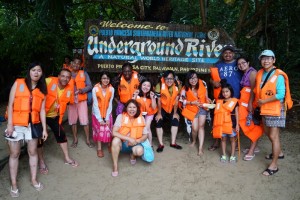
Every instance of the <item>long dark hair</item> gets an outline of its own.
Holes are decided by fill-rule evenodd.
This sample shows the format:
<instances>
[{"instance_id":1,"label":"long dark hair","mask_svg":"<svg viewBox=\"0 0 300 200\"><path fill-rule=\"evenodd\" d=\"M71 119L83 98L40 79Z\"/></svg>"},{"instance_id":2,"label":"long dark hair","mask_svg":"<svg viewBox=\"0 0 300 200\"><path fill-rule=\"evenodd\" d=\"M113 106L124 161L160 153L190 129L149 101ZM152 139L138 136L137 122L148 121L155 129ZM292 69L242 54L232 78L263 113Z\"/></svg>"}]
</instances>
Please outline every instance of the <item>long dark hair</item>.
<instances>
[{"instance_id":1,"label":"long dark hair","mask_svg":"<svg viewBox=\"0 0 300 200\"><path fill-rule=\"evenodd\" d=\"M219 95L219 99L225 99L222 93L222 89L227 88L229 89L231 93L230 97L232 98L234 95L234 91L231 85L227 83L227 80L225 79L221 79L221 83L220 81L221 85L221 91Z\"/></svg>"},{"instance_id":2,"label":"long dark hair","mask_svg":"<svg viewBox=\"0 0 300 200\"><path fill-rule=\"evenodd\" d=\"M135 118L139 117L141 113L140 109L140 105L136 100L132 99L128 100L125 104L122 112L125 113L123 112L127 113L127 108L130 103L132 103L137 107L137 111L135 115L134 114L134 118Z\"/></svg>"},{"instance_id":3,"label":"long dark hair","mask_svg":"<svg viewBox=\"0 0 300 200\"><path fill-rule=\"evenodd\" d=\"M192 87L190 83L189 84L189 79L193 77L192 76L195 74L198 78L198 76L195 70L189 70L187 74L186 73L185 82L185 90L188 91L188 89L192 89ZM195 87L196 90L198 90L199 86L199 82L198 81Z\"/></svg>"},{"instance_id":4,"label":"long dark hair","mask_svg":"<svg viewBox=\"0 0 300 200\"><path fill-rule=\"evenodd\" d=\"M36 88L38 88L45 96L47 93L47 88L45 78L44 70L40 62L36 61L35 61L31 63L30 63L28 67L27 73L25 78L25 82L29 90L32 91L31 79L30 74L30 70L33 68L37 66L40 66L42 70L42 75L38 81L37 84Z\"/></svg>"},{"instance_id":5,"label":"long dark hair","mask_svg":"<svg viewBox=\"0 0 300 200\"><path fill-rule=\"evenodd\" d=\"M146 93L146 98L150 98L150 91L151 91L153 91L153 84L152 83L149 79L145 78L147 79L143 79L140 84L138 90L139 88L139 95L140 97L144 96L142 89L142 84L145 82L149 82L150 84L150 90L149 92Z\"/></svg>"}]
</instances>

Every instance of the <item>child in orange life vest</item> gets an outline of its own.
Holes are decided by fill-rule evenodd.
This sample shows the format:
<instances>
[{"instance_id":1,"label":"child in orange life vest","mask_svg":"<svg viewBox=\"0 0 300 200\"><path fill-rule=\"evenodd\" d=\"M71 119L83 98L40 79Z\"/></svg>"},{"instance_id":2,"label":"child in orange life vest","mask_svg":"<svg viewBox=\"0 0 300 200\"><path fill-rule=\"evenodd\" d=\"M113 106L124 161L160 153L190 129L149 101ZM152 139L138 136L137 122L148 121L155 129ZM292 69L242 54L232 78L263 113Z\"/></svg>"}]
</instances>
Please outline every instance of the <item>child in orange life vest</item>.
<instances>
[{"instance_id":1,"label":"child in orange life vest","mask_svg":"<svg viewBox=\"0 0 300 200\"><path fill-rule=\"evenodd\" d=\"M151 124L154 117L154 115L157 111L157 105L156 96L154 92L153 91L153 86L149 79L144 79L141 83L138 91L137 89L133 95L133 99L137 99L135 100L140 104L141 112L145 119L147 132L148 132L148 138L151 145L152 147L152 137Z\"/></svg>"},{"instance_id":2,"label":"child in orange life vest","mask_svg":"<svg viewBox=\"0 0 300 200\"><path fill-rule=\"evenodd\" d=\"M214 113L213 138L221 138L222 155L220 161L224 163L227 162L226 147L227 136L230 138L231 148L231 155L229 159L230 163L234 163L238 160L235 155L235 150L236 144L235 137L238 131L239 133L238 116L238 107L237 103L238 99L232 97L234 94L232 86L225 81L221 82L222 86L221 94L220 94Z\"/></svg>"},{"instance_id":3,"label":"child in orange life vest","mask_svg":"<svg viewBox=\"0 0 300 200\"><path fill-rule=\"evenodd\" d=\"M112 111L112 103L114 96L114 88L110 84L110 78L107 72L102 72L100 76L100 82L95 85L92 91L93 98L92 117L92 121L93 139L97 144L97 156L101 158L105 156L102 149L101 143L108 143L108 149L110 153L111 142L112 140L112 128L113 124Z\"/></svg>"}]
</instances>

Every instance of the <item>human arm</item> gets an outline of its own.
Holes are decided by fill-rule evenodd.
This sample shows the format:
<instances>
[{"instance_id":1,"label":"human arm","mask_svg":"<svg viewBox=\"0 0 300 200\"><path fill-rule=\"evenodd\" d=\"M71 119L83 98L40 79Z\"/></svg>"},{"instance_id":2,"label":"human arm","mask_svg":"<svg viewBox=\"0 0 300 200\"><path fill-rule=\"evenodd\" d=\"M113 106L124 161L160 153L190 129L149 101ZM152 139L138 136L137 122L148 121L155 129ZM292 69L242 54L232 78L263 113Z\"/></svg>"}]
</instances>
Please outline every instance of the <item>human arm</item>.
<instances>
[{"instance_id":1,"label":"human arm","mask_svg":"<svg viewBox=\"0 0 300 200\"><path fill-rule=\"evenodd\" d=\"M156 95L155 94L153 91L150 91L150 93L151 105L152 109L156 109L157 107Z\"/></svg>"},{"instance_id":2,"label":"human arm","mask_svg":"<svg viewBox=\"0 0 300 200\"><path fill-rule=\"evenodd\" d=\"M45 141L47 139L48 135L47 131L46 118L45 104L46 98L44 98L42 102L40 113L40 120L42 124L43 130L42 139Z\"/></svg>"},{"instance_id":3,"label":"human arm","mask_svg":"<svg viewBox=\"0 0 300 200\"><path fill-rule=\"evenodd\" d=\"M175 118L179 120L179 114L177 113L178 105L179 96L177 96L175 100L175 103L173 107L173 118Z\"/></svg>"},{"instance_id":4,"label":"human arm","mask_svg":"<svg viewBox=\"0 0 300 200\"><path fill-rule=\"evenodd\" d=\"M85 78L85 87L81 89L77 89L80 91L77 91L81 94L87 93L92 90L93 87L89 76L87 72L84 72Z\"/></svg>"},{"instance_id":5,"label":"human arm","mask_svg":"<svg viewBox=\"0 0 300 200\"><path fill-rule=\"evenodd\" d=\"M98 105L98 99L96 95L96 93L98 89L98 87L97 86L93 88L92 93L93 102L92 109L94 115L99 122L99 123L103 123L103 121Z\"/></svg>"},{"instance_id":6,"label":"human arm","mask_svg":"<svg viewBox=\"0 0 300 200\"><path fill-rule=\"evenodd\" d=\"M236 122L236 126L235 131L238 133L240 129L239 126L239 117L238 104L235 108L235 114Z\"/></svg>"},{"instance_id":7,"label":"human arm","mask_svg":"<svg viewBox=\"0 0 300 200\"><path fill-rule=\"evenodd\" d=\"M109 123L110 116L112 112L113 106L112 102L114 98L114 93L115 91L113 87L110 87L111 93L111 97L110 99L108 109L107 107L106 117L105 122L106 120L106 124L110 124Z\"/></svg>"},{"instance_id":8,"label":"human arm","mask_svg":"<svg viewBox=\"0 0 300 200\"><path fill-rule=\"evenodd\" d=\"M162 109L161 104L160 93L161 87L160 83L158 83L155 88L155 94L157 97L157 106L158 110L156 116L155 115L155 120L158 121L161 119L162 119L161 110Z\"/></svg>"},{"instance_id":9,"label":"human arm","mask_svg":"<svg viewBox=\"0 0 300 200\"><path fill-rule=\"evenodd\" d=\"M248 112L252 113L253 109L253 105L252 107L254 98L254 92L253 92L255 87L256 79L257 72L256 71L252 71L250 74L249 79L250 77L250 85L251 89L250 94L250 98L248 104Z\"/></svg>"}]
</instances>

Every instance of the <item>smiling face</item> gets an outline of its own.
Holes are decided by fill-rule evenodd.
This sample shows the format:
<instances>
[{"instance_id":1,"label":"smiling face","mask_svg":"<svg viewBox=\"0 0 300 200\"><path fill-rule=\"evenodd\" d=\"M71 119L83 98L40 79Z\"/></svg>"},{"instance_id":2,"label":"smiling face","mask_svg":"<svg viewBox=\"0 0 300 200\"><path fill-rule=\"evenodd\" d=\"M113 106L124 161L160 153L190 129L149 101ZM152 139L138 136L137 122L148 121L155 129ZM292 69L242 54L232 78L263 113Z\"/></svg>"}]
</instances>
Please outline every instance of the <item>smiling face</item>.
<instances>
[{"instance_id":1,"label":"smiling face","mask_svg":"<svg viewBox=\"0 0 300 200\"><path fill-rule=\"evenodd\" d=\"M233 52L230 50L226 50L222 53L222 57L224 61L224 62L228 63L232 63L230 62L234 61L234 54L235 56L234 52Z\"/></svg>"},{"instance_id":2,"label":"smiling face","mask_svg":"<svg viewBox=\"0 0 300 200\"><path fill-rule=\"evenodd\" d=\"M189 78L189 82L192 87L195 87L197 85L198 81L198 79L197 74L191 74L193 75Z\"/></svg>"},{"instance_id":3,"label":"smiling face","mask_svg":"<svg viewBox=\"0 0 300 200\"><path fill-rule=\"evenodd\" d=\"M37 83L41 77L43 73L41 66L37 65L36 66L30 69L30 75L31 81Z\"/></svg>"},{"instance_id":4,"label":"smiling face","mask_svg":"<svg viewBox=\"0 0 300 200\"><path fill-rule=\"evenodd\" d=\"M132 68L129 66L125 66L122 71L122 73L126 81L127 81L131 80L132 74Z\"/></svg>"},{"instance_id":5,"label":"smiling face","mask_svg":"<svg viewBox=\"0 0 300 200\"><path fill-rule=\"evenodd\" d=\"M108 85L110 82L110 78L105 74L103 74L101 78L101 81L100 82L102 86L108 86Z\"/></svg>"},{"instance_id":6,"label":"smiling face","mask_svg":"<svg viewBox=\"0 0 300 200\"><path fill-rule=\"evenodd\" d=\"M151 87L151 83L147 81L146 81L142 83L141 88L142 92L144 93L148 93L150 91Z\"/></svg>"},{"instance_id":7,"label":"smiling face","mask_svg":"<svg viewBox=\"0 0 300 200\"><path fill-rule=\"evenodd\" d=\"M173 84L175 80L174 81L174 77L172 73L171 73L166 77L164 78L165 82L168 87L171 87Z\"/></svg>"},{"instance_id":8,"label":"smiling face","mask_svg":"<svg viewBox=\"0 0 300 200\"><path fill-rule=\"evenodd\" d=\"M272 57L268 56L263 56L260 61L261 62L261 66L263 67L265 71L268 71L272 69L275 63L276 59Z\"/></svg>"},{"instance_id":9,"label":"smiling face","mask_svg":"<svg viewBox=\"0 0 300 200\"><path fill-rule=\"evenodd\" d=\"M59 85L60 88L64 88L69 82L71 78L71 73L67 71L63 70L64 71L61 71L58 77Z\"/></svg>"},{"instance_id":10,"label":"smiling face","mask_svg":"<svg viewBox=\"0 0 300 200\"><path fill-rule=\"evenodd\" d=\"M249 68L250 66L249 67L249 62L246 61L246 60L242 58L237 61L237 65L240 70L245 73Z\"/></svg>"},{"instance_id":11,"label":"smiling face","mask_svg":"<svg viewBox=\"0 0 300 200\"><path fill-rule=\"evenodd\" d=\"M127 114L131 117L134 117L136 115L137 111L137 106L133 103L129 103L126 109L127 110Z\"/></svg>"},{"instance_id":12,"label":"smiling face","mask_svg":"<svg viewBox=\"0 0 300 200\"><path fill-rule=\"evenodd\" d=\"M79 71L79 70L81 66L80 67L81 63L81 60L79 59L74 59L74 61L72 63L72 70L75 72Z\"/></svg>"},{"instance_id":13,"label":"smiling face","mask_svg":"<svg viewBox=\"0 0 300 200\"><path fill-rule=\"evenodd\" d=\"M222 88L222 94L225 99L231 98L231 90L230 92L229 88Z\"/></svg>"}]
</instances>

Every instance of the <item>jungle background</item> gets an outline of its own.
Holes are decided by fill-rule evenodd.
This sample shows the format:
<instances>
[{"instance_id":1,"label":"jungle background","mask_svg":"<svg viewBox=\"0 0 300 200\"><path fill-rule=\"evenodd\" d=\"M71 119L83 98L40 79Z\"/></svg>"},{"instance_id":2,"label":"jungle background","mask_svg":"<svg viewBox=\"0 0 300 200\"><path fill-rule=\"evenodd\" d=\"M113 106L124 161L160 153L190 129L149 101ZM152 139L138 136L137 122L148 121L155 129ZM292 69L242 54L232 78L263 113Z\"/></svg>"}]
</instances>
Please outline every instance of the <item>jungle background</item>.
<instances>
[{"instance_id":1,"label":"jungle background","mask_svg":"<svg viewBox=\"0 0 300 200\"><path fill-rule=\"evenodd\" d=\"M0 101L7 101L9 90L16 77L23 76L27 66L32 60L40 60L46 67L46 75L55 75L62 65L66 55L72 55L72 48L83 48L85 21L89 19L147 21L168 23L189 24L200 26L204 30L208 30L214 27L223 27L233 39L241 54L246 54L250 59L252 65L258 69L259 65L257 58L262 49L273 49L277 60L276 65L289 75L293 99L300 99L299 81L300 77L300 38L298 34L300 30L300 2L296 0L177 0L0 0L0 60L1 64L0 83L2 87L0 94Z\"/></svg>"}]
</instances>

